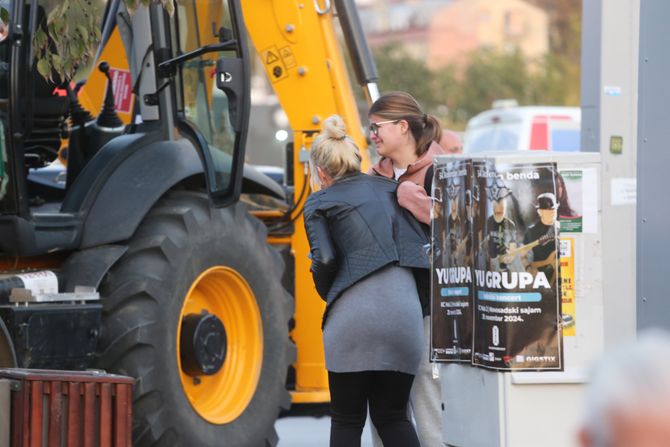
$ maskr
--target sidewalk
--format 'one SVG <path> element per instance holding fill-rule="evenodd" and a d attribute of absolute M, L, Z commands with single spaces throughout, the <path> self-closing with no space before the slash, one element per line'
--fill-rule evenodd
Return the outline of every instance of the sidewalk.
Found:
<path fill-rule="evenodd" d="M 328 447 L 330 427 L 330 417 L 326 416 L 319 417 L 301 416 L 290 416 L 279 419 L 276 423 L 276 428 L 279 438 L 278 447 Z M 362 435 L 362 440 L 361 447 L 372 447 L 371 435 L 368 421 Z"/>

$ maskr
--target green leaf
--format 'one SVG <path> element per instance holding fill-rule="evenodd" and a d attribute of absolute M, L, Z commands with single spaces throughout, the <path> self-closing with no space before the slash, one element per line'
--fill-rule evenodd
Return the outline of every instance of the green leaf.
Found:
<path fill-rule="evenodd" d="M 84 26 L 80 24 L 77 28 L 79 32 L 81 35 L 80 41 L 81 41 L 83 45 L 87 46 L 89 41 L 89 33 L 88 29 Z"/>
<path fill-rule="evenodd" d="M 81 57 L 84 52 L 85 48 L 83 44 L 80 40 L 76 40 L 72 42 L 71 42 L 69 46 L 70 53 L 72 57 L 72 58 L 76 59 Z"/>
<path fill-rule="evenodd" d="M 51 68 L 49 64 L 46 59 L 40 59 L 37 63 L 37 69 L 40 74 L 44 77 L 46 78 L 50 74 Z"/>
<path fill-rule="evenodd" d="M 51 24 L 55 19 L 61 15 L 62 15 L 62 13 L 59 7 L 54 7 L 49 13 L 47 17 L 47 23 Z"/>
<path fill-rule="evenodd" d="M 59 39 L 54 41 L 56 47 L 54 52 L 50 47 L 49 51 L 52 53 L 52 57 L 58 55 L 59 59 L 60 58 L 65 56 L 66 47 L 65 49 L 65 43 L 63 39 Z"/>
<path fill-rule="evenodd" d="M 9 10 L 3 7 L 0 7 L 0 20 L 2 20 L 5 24 L 9 23 L 10 19 Z"/>
<path fill-rule="evenodd" d="M 40 27 L 35 34 L 34 41 L 34 46 L 38 48 L 43 48 L 46 46 L 47 40 L 47 35 Z"/>
<path fill-rule="evenodd" d="M 60 72 L 62 68 L 62 60 L 60 55 L 56 54 L 52 54 L 51 57 L 51 61 L 53 66 L 55 70 Z"/>

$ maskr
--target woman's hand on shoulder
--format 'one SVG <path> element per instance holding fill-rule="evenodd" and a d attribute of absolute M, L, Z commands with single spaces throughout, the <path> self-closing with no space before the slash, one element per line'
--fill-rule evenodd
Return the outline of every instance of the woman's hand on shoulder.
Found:
<path fill-rule="evenodd" d="M 411 181 L 404 181 L 399 184 L 397 190 L 398 204 L 412 213 L 417 220 L 425 224 L 430 224 L 430 209 L 432 204 L 432 200 L 426 193 L 425 189 L 421 186 Z"/>
<path fill-rule="evenodd" d="M 404 181 L 399 184 L 397 190 L 398 201 L 401 207 L 406 208 L 408 207 L 404 205 L 414 202 L 416 198 L 421 197 L 427 197 L 424 188 L 411 181 L 407 180 L 409 181 Z"/>

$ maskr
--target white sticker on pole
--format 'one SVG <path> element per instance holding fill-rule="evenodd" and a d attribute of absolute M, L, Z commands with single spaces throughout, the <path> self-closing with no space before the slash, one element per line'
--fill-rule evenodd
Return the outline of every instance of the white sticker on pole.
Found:
<path fill-rule="evenodd" d="M 634 205 L 636 204 L 637 190 L 636 178 L 613 178 L 611 181 L 611 202 L 612 206 Z"/>
<path fill-rule="evenodd" d="M 38 272 L 34 272 L 15 275 L 23 281 L 24 288 L 30 290 L 34 295 L 43 294 L 53 294 L 58 293 L 58 279 L 55 273 L 50 271 L 42 271 Z"/>
<path fill-rule="evenodd" d="M 608 96 L 621 96 L 622 92 L 622 90 L 620 86 L 604 86 L 603 90 L 605 95 Z"/>

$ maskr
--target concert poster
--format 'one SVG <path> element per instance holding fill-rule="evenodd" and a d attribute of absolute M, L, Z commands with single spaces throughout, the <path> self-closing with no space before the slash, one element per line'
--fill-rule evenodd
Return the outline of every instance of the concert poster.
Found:
<path fill-rule="evenodd" d="M 473 161 L 472 197 L 473 201 L 473 251 L 474 327 L 472 363 L 476 366 L 499 370 L 563 370 L 560 285 L 559 281 L 559 234 L 558 213 L 559 205 L 556 192 L 556 163 L 546 163 L 515 165 L 496 165 L 493 159 Z"/>
<path fill-rule="evenodd" d="M 472 250 L 472 193 L 471 189 L 472 171 L 472 160 L 439 157 L 434 166 L 432 222 L 432 242 L 431 345 L 431 362 L 471 362 L 472 354 L 473 319 L 472 306 L 473 295 Z"/>

